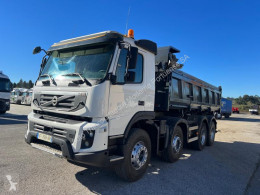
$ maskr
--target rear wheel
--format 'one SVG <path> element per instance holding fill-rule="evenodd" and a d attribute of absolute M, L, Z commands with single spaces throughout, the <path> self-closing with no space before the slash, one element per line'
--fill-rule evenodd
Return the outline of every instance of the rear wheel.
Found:
<path fill-rule="evenodd" d="M 214 122 L 212 122 L 209 130 L 207 136 L 207 144 L 208 146 L 212 146 L 214 142 L 215 138 L 216 128 L 216 126 Z"/>
<path fill-rule="evenodd" d="M 229 115 L 227 114 L 226 113 L 225 118 L 229 118 Z"/>
<path fill-rule="evenodd" d="M 123 148 L 124 158 L 123 162 L 115 168 L 116 174 L 120 177 L 128 181 L 135 181 L 141 178 L 144 174 L 145 173 L 151 158 L 151 144 L 149 135 L 145 131 L 141 129 L 136 128 L 131 130 L 131 133 L 128 138 L 126 143 Z"/>
<path fill-rule="evenodd" d="M 7 107 L 5 103 L 4 102 L 0 102 L 0 114 L 2 114 L 6 113 Z"/>
<path fill-rule="evenodd" d="M 202 123 L 202 124 L 199 130 L 198 140 L 195 141 L 191 143 L 192 148 L 199 150 L 203 150 L 206 144 L 207 138 L 207 128 L 205 123 Z"/>
<path fill-rule="evenodd" d="M 167 147 L 163 153 L 162 158 L 166 161 L 172 163 L 178 160 L 180 157 L 182 153 L 183 145 L 183 134 L 182 130 L 180 126 L 177 126 L 173 131 L 172 135 L 171 136 Z"/>

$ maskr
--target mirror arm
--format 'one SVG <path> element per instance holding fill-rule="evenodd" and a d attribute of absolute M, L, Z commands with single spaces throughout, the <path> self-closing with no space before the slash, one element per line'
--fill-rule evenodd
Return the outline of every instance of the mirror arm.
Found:
<path fill-rule="evenodd" d="M 130 54 L 132 53 L 130 53 L 131 49 L 131 44 L 128 49 L 127 62 L 125 74 L 125 78 L 127 76 L 129 64 L 131 58 Z"/>
<path fill-rule="evenodd" d="M 127 63 L 126 67 L 125 76 L 127 75 L 128 71 L 129 64 L 130 58 L 131 57 L 127 56 Z"/>
<path fill-rule="evenodd" d="M 45 49 L 40 49 L 45 52 L 46 55 L 44 57 L 47 55 L 48 55 L 48 54 Z"/>

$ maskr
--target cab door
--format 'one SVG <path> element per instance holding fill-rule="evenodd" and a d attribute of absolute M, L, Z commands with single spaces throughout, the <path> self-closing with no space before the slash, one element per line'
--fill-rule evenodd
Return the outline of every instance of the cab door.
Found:
<path fill-rule="evenodd" d="M 142 91 L 145 87 L 145 79 L 144 68 L 145 70 L 144 61 L 144 57 L 146 54 L 145 52 L 139 49 L 138 52 L 136 66 L 134 67 L 128 67 L 128 70 L 127 70 L 128 48 L 121 48 L 119 52 L 117 59 L 113 72 L 114 75 L 116 75 L 116 82 L 110 85 L 109 106 L 108 114 L 109 122 L 109 135 L 119 135 L 124 134 L 126 127 L 131 119 L 137 112 L 145 110 L 145 96 Z M 127 76 L 125 75 L 127 71 Z"/>

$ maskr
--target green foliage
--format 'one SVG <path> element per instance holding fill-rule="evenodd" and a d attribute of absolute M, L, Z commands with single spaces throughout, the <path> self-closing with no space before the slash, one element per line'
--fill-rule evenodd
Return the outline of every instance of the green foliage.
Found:
<path fill-rule="evenodd" d="M 239 97 L 234 99 L 235 103 L 239 105 L 247 105 L 260 104 L 260 97 L 257 95 L 253 96 L 245 95 L 242 97 L 243 96 L 239 96 Z"/>
<path fill-rule="evenodd" d="M 12 83 L 12 88 L 25 88 L 29 89 L 33 87 L 33 83 L 30 79 L 29 82 L 25 81 L 22 80 L 24 79 L 19 79 L 21 80 L 17 83 L 13 82 L 15 83 Z"/>
<path fill-rule="evenodd" d="M 257 95 L 253 96 L 246 95 L 242 96 L 237 97 L 239 98 L 234 98 L 228 97 L 227 99 L 233 100 L 232 101 L 232 106 L 234 107 L 238 107 L 240 111 L 244 111 L 248 112 L 250 108 L 254 105 L 260 105 L 260 97 Z"/>

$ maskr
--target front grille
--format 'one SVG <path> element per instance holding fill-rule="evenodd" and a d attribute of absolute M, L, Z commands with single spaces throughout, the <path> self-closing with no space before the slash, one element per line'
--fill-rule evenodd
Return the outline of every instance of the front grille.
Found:
<path fill-rule="evenodd" d="M 43 107 L 53 107 L 58 108 L 73 109 L 75 106 L 75 96 L 56 95 L 43 94 L 41 94 L 40 97 L 40 105 Z"/>
<path fill-rule="evenodd" d="M 49 112 L 43 111 L 33 110 L 33 113 L 41 115 L 38 117 L 41 119 L 52 121 L 63 123 L 70 123 L 72 124 L 84 122 L 92 122 L 92 118 L 79 116 L 69 115 L 65 114 L 61 114 Z"/>
<path fill-rule="evenodd" d="M 50 135 L 60 137 L 66 139 L 67 139 L 72 143 L 74 141 L 75 135 L 75 131 L 73 130 L 67 130 L 54 127 L 46 126 L 40 124 L 34 123 L 34 131 L 45 133 Z"/>

